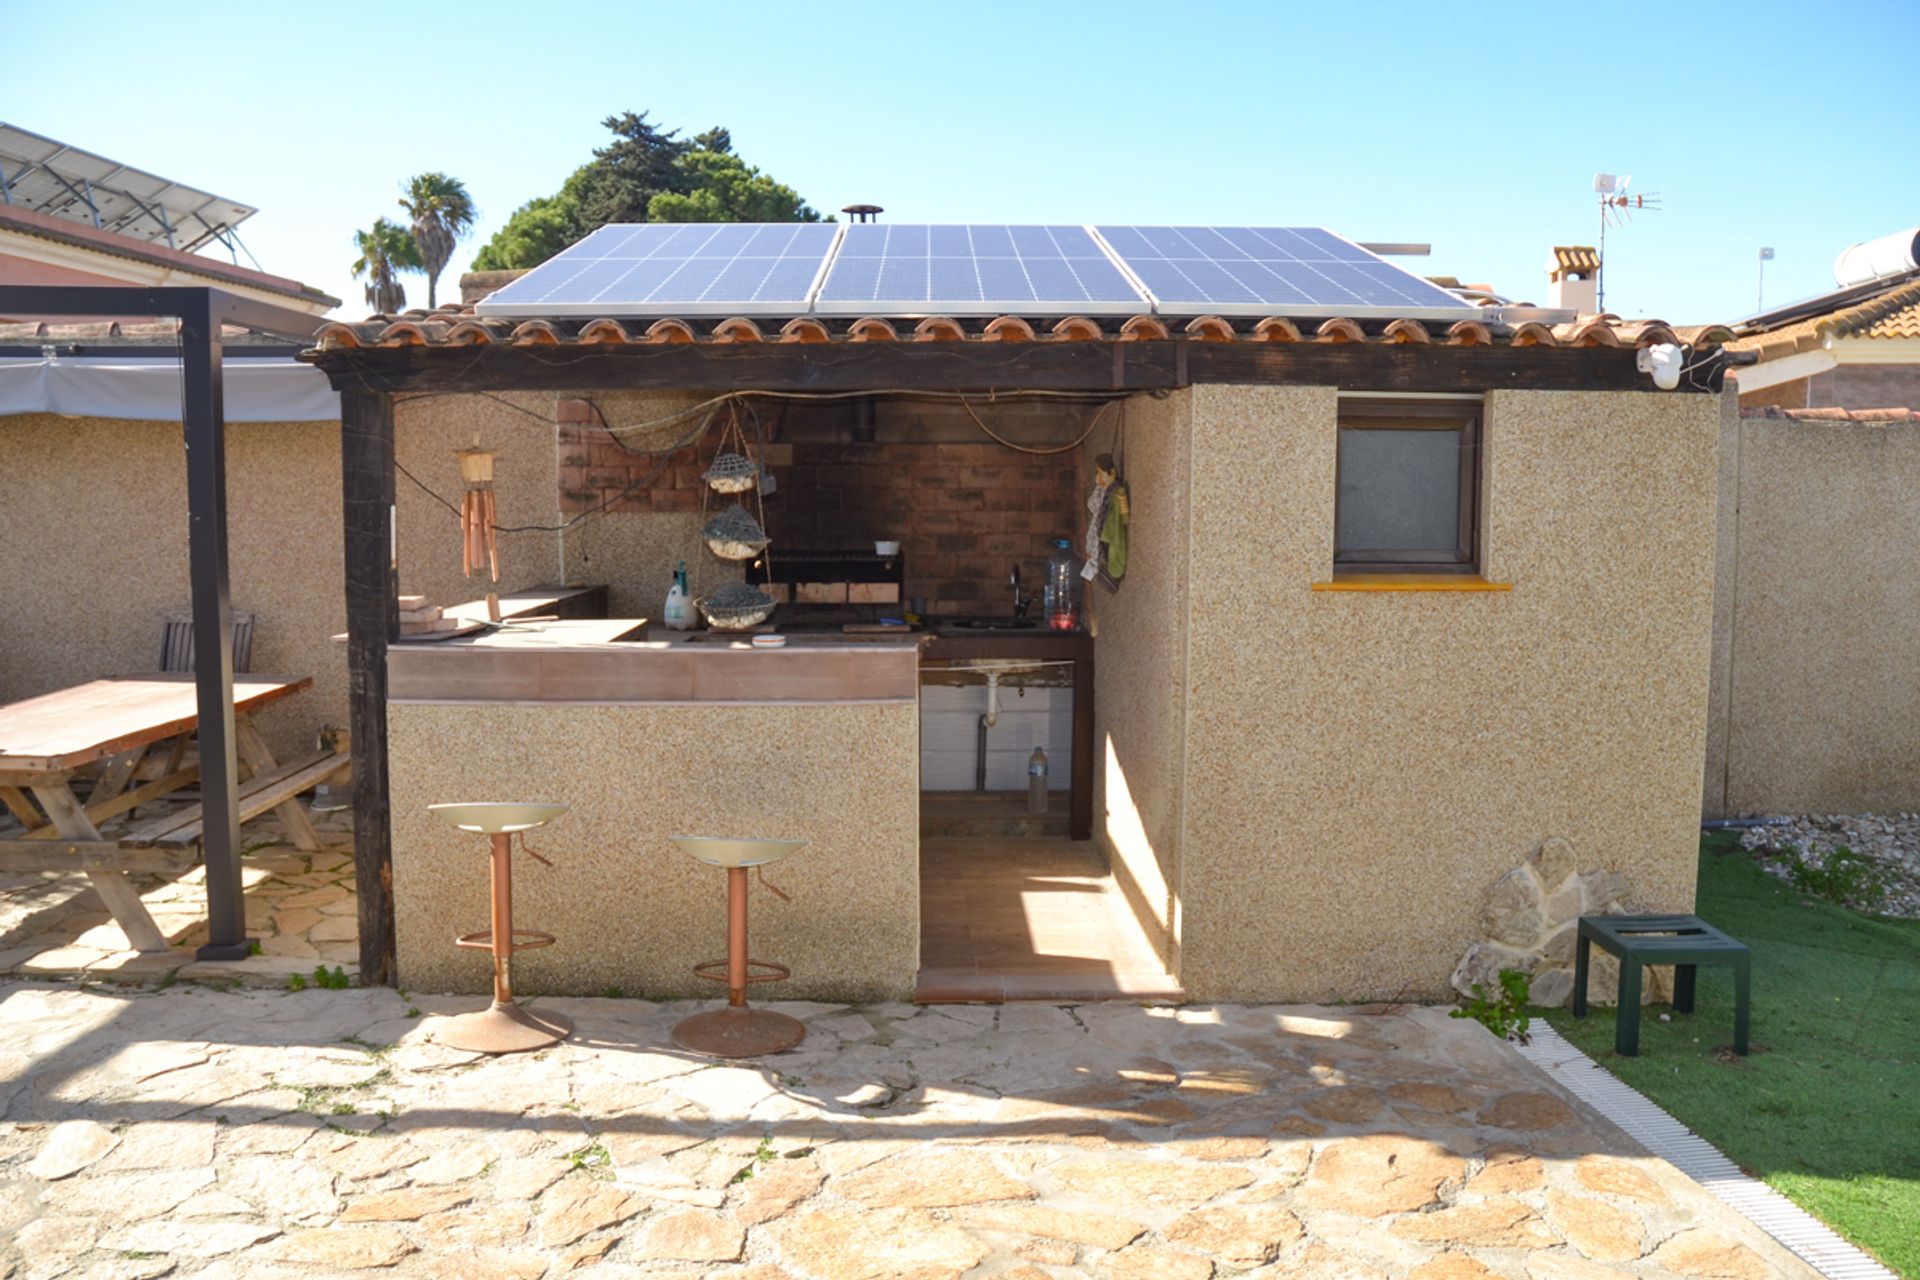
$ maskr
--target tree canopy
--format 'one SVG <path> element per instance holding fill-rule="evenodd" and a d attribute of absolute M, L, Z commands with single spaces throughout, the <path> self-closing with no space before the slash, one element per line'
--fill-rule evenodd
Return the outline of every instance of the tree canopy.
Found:
<path fill-rule="evenodd" d="M 472 199 L 461 181 L 439 171 L 413 176 L 406 185 L 399 205 L 410 217 L 412 239 L 417 248 L 421 268 L 428 276 L 428 309 L 436 305 L 437 278 L 450 260 L 456 242 L 470 229 L 477 215 Z"/>
<path fill-rule="evenodd" d="M 408 229 L 385 218 L 378 218 L 369 230 L 355 232 L 354 239 L 358 255 L 351 267 L 354 278 L 367 277 L 364 301 L 378 313 L 397 314 L 406 307 L 404 287 L 397 278 L 402 270 L 423 270 L 424 266 L 415 241 Z"/>
<path fill-rule="evenodd" d="M 535 198 L 519 208 L 476 256 L 473 265 L 479 271 L 534 267 L 604 224 L 628 222 L 818 222 L 821 216 L 792 189 L 749 165 L 733 152 L 730 131 L 718 126 L 684 140 L 677 130 L 662 131 L 649 122 L 646 113 L 624 112 L 603 122 L 615 138 L 568 178 L 557 194 Z"/>

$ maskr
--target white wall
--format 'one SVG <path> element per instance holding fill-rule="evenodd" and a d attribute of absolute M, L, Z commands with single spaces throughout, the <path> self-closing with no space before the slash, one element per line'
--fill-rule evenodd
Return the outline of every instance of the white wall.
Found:
<path fill-rule="evenodd" d="M 1067 790 L 1071 781 L 1072 690 L 1054 687 L 1019 688 L 1002 682 L 998 720 L 988 732 L 987 788 L 996 791 L 1024 791 L 1027 787 L 1027 763 L 1035 746 L 1043 747 L 1049 760 L 1049 790 Z M 973 791 L 975 784 L 977 724 L 987 705 L 987 690 L 983 684 L 968 686 L 923 685 L 921 703 L 921 741 L 922 789 L 929 791 Z"/>

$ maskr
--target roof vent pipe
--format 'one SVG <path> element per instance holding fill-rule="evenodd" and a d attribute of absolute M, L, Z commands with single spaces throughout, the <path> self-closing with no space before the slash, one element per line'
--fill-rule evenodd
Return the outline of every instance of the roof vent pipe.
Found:
<path fill-rule="evenodd" d="M 885 211 L 881 206 L 869 204 L 851 204 L 842 208 L 841 212 L 847 214 L 856 222 L 877 222 L 878 215 Z"/>
<path fill-rule="evenodd" d="M 1920 226 L 1851 246 L 1838 255 L 1834 264 L 1835 279 L 1842 288 L 1914 271 L 1920 265 Z"/>

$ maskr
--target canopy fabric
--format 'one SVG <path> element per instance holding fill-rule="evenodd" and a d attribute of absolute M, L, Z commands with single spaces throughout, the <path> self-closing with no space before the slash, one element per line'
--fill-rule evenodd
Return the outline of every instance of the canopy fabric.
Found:
<path fill-rule="evenodd" d="M 0 415 L 52 413 L 72 417 L 181 422 L 182 382 L 179 360 L 162 358 L 54 357 L 0 358 Z M 286 358 L 229 358 L 223 362 L 222 383 L 226 423 L 309 421 L 337 422 L 341 415 L 339 395 L 330 388 L 326 377 L 314 368 Z"/>

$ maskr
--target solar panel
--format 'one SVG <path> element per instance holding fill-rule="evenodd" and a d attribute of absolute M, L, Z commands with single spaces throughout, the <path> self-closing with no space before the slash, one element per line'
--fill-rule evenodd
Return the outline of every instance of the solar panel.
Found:
<path fill-rule="evenodd" d="M 1374 318 L 1446 319 L 1478 311 L 1472 304 L 1322 228 L 1098 226 L 1097 233 L 1152 297 L 1157 311 L 1172 314 L 1273 315 Z"/>
<path fill-rule="evenodd" d="M 648 223 L 606 225 L 476 305 L 478 315 L 632 317 L 804 313 L 841 228 L 833 224 L 692 224 Z"/>
<path fill-rule="evenodd" d="M 1148 310 L 1148 303 L 1084 225 L 943 225 L 870 223 L 849 225 L 816 297 L 814 311 L 829 315 L 890 314 L 996 315 L 1009 312 L 1044 315 L 1075 313 L 1130 315 Z"/>

